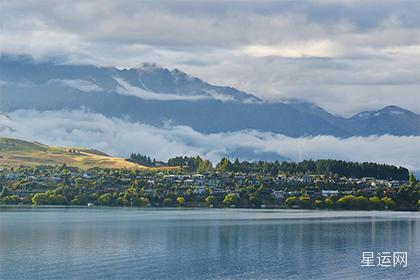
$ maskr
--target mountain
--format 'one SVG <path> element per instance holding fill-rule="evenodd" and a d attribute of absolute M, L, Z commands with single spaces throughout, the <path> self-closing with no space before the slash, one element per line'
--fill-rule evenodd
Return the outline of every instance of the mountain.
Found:
<path fill-rule="evenodd" d="M 155 64 L 145 63 L 136 68 L 119 70 L 113 67 L 98 67 L 90 65 L 64 65 L 46 62 L 36 63 L 28 57 L 10 57 L 2 55 L 0 59 L 0 78 L 6 86 L 39 87 L 46 89 L 66 88 L 70 90 L 92 93 L 93 92 L 116 93 L 129 96 L 134 96 L 149 100 L 182 100 L 186 101 L 209 100 L 214 100 L 238 102 L 257 102 L 262 100 L 254 96 L 230 87 L 217 86 L 211 85 L 197 78 L 188 75 L 177 69 L 170 71 Z"/>
<path fill-rule="evenodd" d="M 127 161 L 125 159 L 113 157 L 99 151 L 89 149 L 72 147 L 68 148 L 49 146 L 36 142 L 30 142 L 16 139 L 0 137 L 0 167 L 15 167 L 23 165 L 26 166 L 51 165 L 60 165 L 65 164 L 69 166 L 78 167 L 84 169 L 97 167 L 106 168 L 148 169 L 150 168 Z"/>
<path fill-rule="evenodd" d="M 349 121 L 358 127 L 358 131 L 360 135 L 369 135 L 372 131 L 376 134 L 409 135 L 418 135 L 420 124 L 419 115 L 396 106 L 388 106 L 380 110 L 374 111 L 368 111 L 356 114 Z"/>
<path fill-rule="evenodd" d="M 139 89 L 161 95 L 162 96 L 150 96 L 150 100 L 154 98 L 161 100 L 191 100 L 202 100 L 211 99 L 223 101 L 250 102 L 257 102 L 262 100 L 255 96 L 233 88 L 224 86 L 215 86 L 207 83 L 195 77 L 193 77 L 177 69 L 171 70 L 172 71 L 152 63 L 143 63 L 138 67 L 130 69 L 114 70 L 112 76 L 121 84 L 137 87 Z M 129 89 L 126 94 L 131 94 Z"/>
<path fill-rule="evenodd" d="M 7 112 L 19 109 L 54 110 L 70 110 L 83 108 L 112 117 L 127 117 L 132 120 L 159 126 L 169 121 L 173 124 L 187 125 L 200 132 L 211 133 L 252 129 L 277 133 L 293 137 L 313 135 L 331 135 L 341 137 L 390 134 L 399 135 L 420 135 L 420 116 L 407 110 L 392 106 L 373 112 L 364 112 L 349 118 L 343 118 L 332 114 L 315 105 L 301 102 L 273 103 L 266 102 L 251 94 L 229 87 L 212 85 L 176 69 L 170 70 L 151 63 L 145 63 L 130 69 L 120 69 L 113 67 L 99 67 L 91 65 L 69 65 L 52 62 L 38 62 L 26 57 L 14 57 L 2 55 L 0 59 L 0 111 Z"/>

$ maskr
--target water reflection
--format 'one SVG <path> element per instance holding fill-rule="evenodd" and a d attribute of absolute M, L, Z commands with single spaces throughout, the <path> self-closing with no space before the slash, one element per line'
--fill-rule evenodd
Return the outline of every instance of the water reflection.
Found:
<path fill-rule="evenodd" d="M 297 212 L 295 219 L 290 212 L 250 211 L 234 210 L 144 211 L 121 209 L 90 211 L 83 209 L 30 209 L 10 210 L 0 212 L 0 279 L 58 279 L 65 275 L 67 279 L 123 278 L 128 279 L 204 279 L 215 278 L 224 279 L 261 278 L 316 279 L 365 278 L 373 277 L 415 279 L 419 270 L 414 264 L 419 262 L 419 217 L 417 213 L 397 214 L 388 212 L 378 213 L 353 212 L 323 213 L 313 211 Z M 360 267 L 362 251 L 408 251 L 410 264 L 406 269 L 384 269 L 376 268 L 367 270 Z"/>

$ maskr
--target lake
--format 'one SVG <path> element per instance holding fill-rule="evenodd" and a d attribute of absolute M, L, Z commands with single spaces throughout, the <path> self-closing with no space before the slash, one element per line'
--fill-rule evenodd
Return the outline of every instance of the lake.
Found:
<path fill-rule="evenodd" d="M 420 214 L 411 212 L 327 211 L 226 209 L 182 209 L 82 208 L 13 208 L 0 208 L 0 279 L 302 279 L 418 279 L 420 259 Z M 388 267 L 361 267 L 362 252 L 373 252 L 375 260 L 380 252 L 407 252 L 408 266 L 399 265 Z"/>

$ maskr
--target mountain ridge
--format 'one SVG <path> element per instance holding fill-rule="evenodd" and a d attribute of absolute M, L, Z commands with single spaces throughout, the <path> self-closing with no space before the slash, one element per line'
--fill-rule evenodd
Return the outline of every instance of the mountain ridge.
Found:
<path fill-rule="evenodd" d="M 379 110 L 362 112 L 346 118 L 332 114 L 313 104 L 302 102 L 266 102 L 251 94 L 226 86 L 216 86 L 176 69 L 171 70 L 151 63 L 146 63 L 134 68 L 126 69 L 119 69 L 115 67 L 99 67 L 91 65 L 70 65 L 13 58 L 2 55 L 0 59 L 0 111 L 8 112 L 20 109 L 51 110 L 72 110 L 84 108 L 112 117 L 129 117 L 131 120 L 159 126 L 168 121 L 174 124 L 187 125 L 200 132 L 213 133 L 252 129 L 282 134 L 293 137 L 324 135 L 343 137 L 393 134 L 394 135 L 420 135 L 420 115 L 393 105 L 385 107 Z"/>

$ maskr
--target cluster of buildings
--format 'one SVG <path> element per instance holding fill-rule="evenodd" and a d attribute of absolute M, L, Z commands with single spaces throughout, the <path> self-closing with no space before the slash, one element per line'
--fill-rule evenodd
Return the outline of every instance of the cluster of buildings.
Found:
<path fill-rule="evenodd" d="M 17 195 L 29 195 L 49 188 L 53 189 L 59 183 L 66 183 L 72 185 L 80 184 L 87 192 L 108 192 L 121 191 L 134 184 L 141 186 L 148 196 L 154 196 L 158 194 L 169 195 L 167 194 L 181 195 L 186 194 L 200 196 L 213 195 L 217 197 L 223 197 L 227 194 L 234 194 L 240 198 L 241 190 L 259 189 L 263 185 L 264 192 L 271 195 L 275 199 L 284 199 L 289 196 L 298 196 L 302 195 L 318 197 L 337 196 L 341 194 L 353 194 L 357 192 L 369 195 L 378 190 L 395 191 L 405 181 L 385 180 L 371 177 L 357 178 L 350 178 L 334 176 L 305 174 L 284 174 L 272 175 L 256 173 L 235 173 L 231 172 L 202 174 L 173 172 L 168 171 L 162 172 L 147 172 L 141 171 L 93 169 L 86 171 L 75 168 L 42 167 L 38 168 L 0 169 L 0 186 L 8 186 L 17 181 L 24 187 L 17 187 L 12 191 Z"/>

